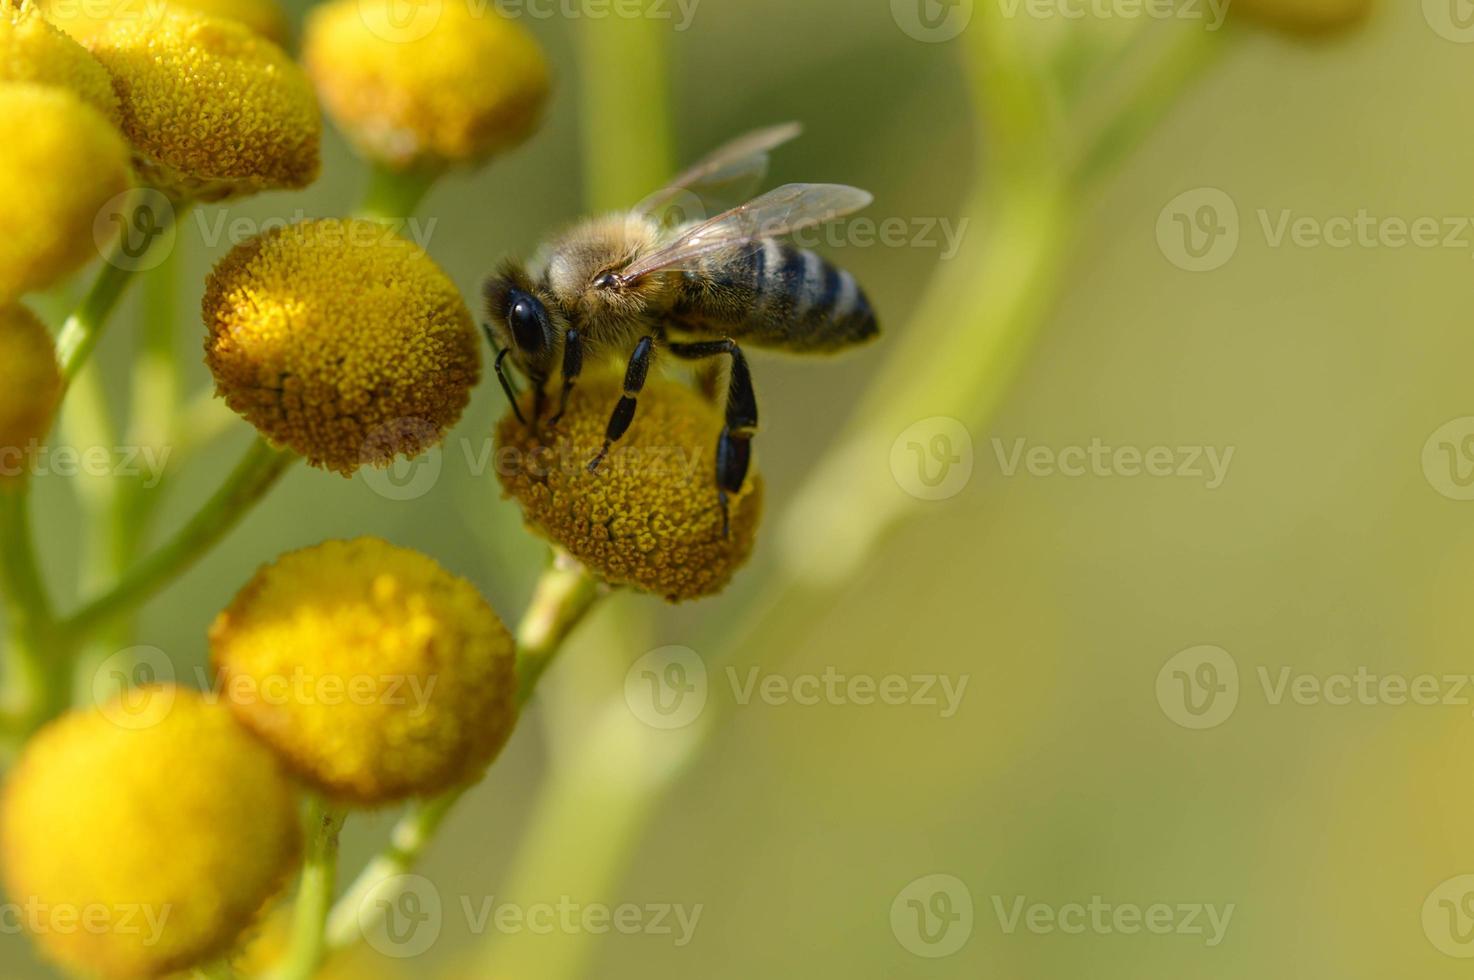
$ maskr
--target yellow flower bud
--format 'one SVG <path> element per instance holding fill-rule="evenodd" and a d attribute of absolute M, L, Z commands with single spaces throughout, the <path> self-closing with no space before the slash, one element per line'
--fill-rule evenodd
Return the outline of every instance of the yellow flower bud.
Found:
<path fill-rule="evenodd" d="M 229 703 L 242 722 L 280 753 L 297 772 L 329 796 L 369 805 L 438 792 L 476 776 L 492 761 L 510 734 L 516 718 L 513 639 L 475 587 L 419 554 L 370 537 L 330 542 L 287 554 L 260 570 L 215 622 L 210 633 L 212 660 Z"/>
<path fill-rule="evenodd" d="M 33 440 L 42 440 L 46 435 L 59 397 L 61 382 L 52 341 L 44 325 L 27 309 L 18 305 L 0 307 L 0 451 L 10 450 L 6 456 L 13 457 L 15 450 L 24 451 Z M 0 478 L 15 475 L 9 471 L 18 463 L 12 458 L 0 459 Z"/>
<path fill-rule="evenodd" d="M 509 413 L 498 427 L 496 468 L 507 494 L 521 503 L 527 523 L 610 583 L 635 587 L 675 601 L 704 597 L 720 591 L 751 554 L 761 511 L 762 482 L 755 474 L 730 502 L 730 535 L 724 537 L 715 479 L 715 450 L 723 419 L 712 403 L 686 386 L 667 379 L 651 377 L 640 396 L 634 423 L 593 474 L 586 467 L 601 447 L 610 413 L 623 392 L 620 378 L 597 374 L 579 381 L 555 434 L 544 424 L 536 435 Z"/>
<path fill-rule="evenodd" d="M 312 12 L 304 32 L 303 60 L 329 114 L 362 154 L 393 169 L 433 169 L 449 165 L 474 165 L 527 139 L 538 123 L 550 89 L 550 69 L 536 40 L 521 26 L 488 5 L 479 11 L 462 2 L 434 3 L 420 7 L 408 23 L 397 16 L 397 0 L 333 0 Z"/>
<path fill-rule="evenodd" d="M 86 46 L 104 33 L 109 22 L 117 20 L 155 21 L 165 9 L 178 9 L 236 21 L 284 48 L 290 39 L 290 29 L 285 12 L 275 0 L 166 0 L 100 0 L 43 0 L 47 18 Z"/>
<path fill-rule="evenodd" d="M 0 82 L 29 82 L 68 89 L 116 123 L 119 118 L 118 102 L 108 73 L 83 47 L 48 22 L 42 15 L 40 8 L 29 0 L 0 0 Z"/>
<path fill-rule="evenodd" d="M 155 19 L 114 19 L 87 43 L 112 76 L 122 105 L 122 129 L 134 147 L 137 168 L 146 183 L 177 197 L 211 201 L 273 189 L 294 189 L 308 186 L 318 176 L 321 121 L 314 95 L 303 73 L 282 50 L 240 23 L 175 9 Z"/>
<path fill-rule="evenodd" d="M 398 453 L 412 458 L 439 442 L 464 410 L 480 372 L 480 343 L 467 307 L 454 285 L 424 251 L 379 224 L 361 220 L 319 220 L 271 230 L 237 247 L 218 264 L 207 283 L 204 305 L 207 363 L 216 378 L 217 393 L 271 441 L 294 450 L 315 465 L 350 476 L 362 464 L 387 466 Z"/>
<path fill-rule="evenodd" d="M 128 714 L 119 703 L 68 715 L 46 728 L 26 747 L 7 787 L 0 815 L 0 841 L 7 891 L 14 907 L 33 910 L 21 917 L 46 954 L 73 972 L 107 978 L 155 977 L 194 965 L 227 951 L 287 878 L 299 849 L 299 823 L 293 789 L 277 759 L 238 725 L 228 710 L 180 687 L 154 687 L 122 695 L 163 704 L 165 710 L 148 712 L 149 724 L 119 724 Z"/>
<path fill-rule="evenodd" d="M 116 130 L 100 112 L 64 88 L 16 83 L 0 85 L 0 215 L 0 302 L 8 302 L 26 292 L 50 286 L 98 256 L 99 241 L 94 229 L 107 204 L 131 186 L 128 148 Z M 103 230 L 115 236 L 117 228 Z"/>
<path fill-rule="evenodd" d="M 1232 0 L 1231 13 L 1296 35 L 1315 36 L 1331 34 L 1357 25 L 1364 21 L 1373 7 L 1373 0 Z"/>

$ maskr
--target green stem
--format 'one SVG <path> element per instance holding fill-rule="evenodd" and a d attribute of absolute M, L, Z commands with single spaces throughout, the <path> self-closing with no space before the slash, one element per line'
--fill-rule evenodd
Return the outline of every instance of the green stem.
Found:
<path fill-rule="evenodd" d="M 258 437 L 219 489 L 188 522 L 166 543 L 125 576 L 111 591 L 95 599 L 64 621 L 63 628 L 70 637 L 84 636 L 102 624 L 140 606 L 191 566 L 229 533 L 267 492 L 298 457 L 291 453 L 274 449 L 265 440 Z"/>
<path fill-rule="evenodd" d="M 597 581 L 580 565 L 560 555 L 542 575 L 517 630 L 518 706 L 525 706 L 537 684 L 570 635 L 592 609 L 601 592 Z M 356 944 L 367 927 L 359 913 L 369 896 L 390 905 L 394 896 L 385 892 L 387 882 L 410 871 L 418 862 L 451 809 L 472 786 L 468 784 L 431 799 L 415 802 L 393 828 L 389 845 L 369 863 L 334 908 L 327 923 L 328 948 L 337 951 Z"/>
<path fill-rule="evenodd" d="M 669 93 L 669 23 L 655 18 L 585 19 L 578 30 L 579 60 L 578 95 L 583 160 L 590 162 L 585 172 L 585 199 L 590 211 L 607 211 L 629 207 L 659 187 L 670 176 L 673 145 Z M 639 112 L 628 111 L 633 104 L 641 107 Z"/>
<path fill-rule="evenodd" d="M 32 534 L 28 480 L 23 477 L 11 480 L 0 479 L 0 583 L 10 631 L 6 649 L 4 690 L 0 694 L 0 707 L 17 734 L 23 736 L 64 708 L 68 697 L 65 668 L 68 656 L 57 634 L 53 603 L 42 576 Z"/>
<path fill-rule="evenodd" d="M 339 837 L 347 813 L 312 795 L 308 800 L 306 812 L 307 849 L 293 912 L 292 936 L 284 961 L 267 974 L 270 980 L 309 980 L 317 971 L 328 951 L 324 931 L 336 887 L 339 851 Z"/>
<path fill-rule="evenodd" d="M 368 184 L 357 212 L 359 217 L 390 224 L 407 220 L 413 215 L 440 175 L 437 171 L 394 171 L 376 162 L 370 165 Z"/>

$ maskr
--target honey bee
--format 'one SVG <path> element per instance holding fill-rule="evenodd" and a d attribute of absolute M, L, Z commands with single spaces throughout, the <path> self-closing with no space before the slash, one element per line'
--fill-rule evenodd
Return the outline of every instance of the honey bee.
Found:
<path fill-rule="evenodd" d="M 602 448 L 587 466 L 594 472 L 631 424 L 651 366 L 663 354 L 690 362 L 728 357 L 723 426 L 717 443 L 715 485 L 727 534 L 729 494 L 738 493 L 746 480 L 758 420 L 757 401 L 742 344 L 803 354 L 832 352 L 873 339 L 880 329 L 870 302 L 854 277 L 814 253 L 783 240 L 797 232 L 831 222 L 867 207 L 874 198 L 865 191 L 843 185 L 791 183 L 706 220 L 675 222 L 662 218 L 681 203 L 756 184 L 767 173 L 769 152 L 799 135 L 800 126 L 787 124 L 753 132 L 722 147 L 630 211 L 588 220 L 546 245 L 529 265 L 509 261 L 484 284 L 489 339 L 496 351 L 496 374 L 520 421 L 526 424 L 504 362 L 510 358 L 534 388 L 534 426 L 541 420 L 555 373 L 561 378 L 558 406 L 548 425 L 557 426 L 586 361 L 619 358 L 625 363 L 624 395 L 613 408 Z"/>

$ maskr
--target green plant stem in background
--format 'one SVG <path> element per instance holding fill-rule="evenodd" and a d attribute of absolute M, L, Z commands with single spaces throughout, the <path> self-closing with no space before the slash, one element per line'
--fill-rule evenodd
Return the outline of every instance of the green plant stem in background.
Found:
<path fill-rule="evenodd" d="M 577 28 L 579 73 L 578 86 L 582 158 L 585 162 L 585 203 L 590 210 L 602 212 L 629 208 L 659 187 L 671 172 L 672 134 L 669 107 L 669 21 L 647 18 L 583 18 Z"/>
<path fill-rule="evenodd" d="M 559 554 L 541 577 L 517 630 L 518 707 L 525 706 L 540 678 L 575 628 L 586 618 L 602 591 L 586 568 Z M 393 904 L 393 880 L 414 868 L 451 809 L 470 788 L 468 784 L 431 799 L 415 802 L 392 830 L 389 845 L 370 862 L 333 909 L 327 925 L 327 945 L 332 950 L 346 949 L 361 940 L 366 924 L 360 912 L 368 898 Z"/>
<path fill-rule="evenodd" d="M 307 847 L 293 914 L 292 932 L 288 951 L 282 963 L 266 975 L 271 980 L 307 980 L 315 975 L 327 952 L 324 936 L 324 928 L 336 888 L 339 851 L 339 836 L 347 813 L 312 795 L 307 802 L 305 821 Z"/>
<path fill-rule="evenodd" d="M 370 163 L 368 183 L 356 214 L 363 218 L 388 223 L 407 220 L 413 215 L 440 175 L 432 171 L 395 171 L 376 163 Z"/>
<path fill-rule="evenodd" d="M 1 706 L 12 735 L 22 737 L 64 708 L 68 693 L 65 670 L 66 656 L 57 631 L 52 602 L 40 569 L 31 529 L 28 482 L 24 478 L 6 483 L 0 482 L 0 588 L 3 592 L 10 634 L 6 646 L 6 685 Z"/>
<path fill-rule="evenodd" d="M 113 618 L 134 610 L 175 579 L 228 534 L 298 458 L 295 454 L 273 448 L 258 436 L 223 484 L 192 518 L 167 542 L 126 575 L 112 590 L 89 603 L 63 623 L 64 630 L 71 636 L 84 636 Z"/>

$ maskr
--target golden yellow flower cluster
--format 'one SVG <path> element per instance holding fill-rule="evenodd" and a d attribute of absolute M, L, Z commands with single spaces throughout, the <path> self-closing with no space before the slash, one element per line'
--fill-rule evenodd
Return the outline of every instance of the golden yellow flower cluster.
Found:
<path fill-rule="evenodd" d="M 272 230 L 241 245 L 220 262 L 208 280 L 204 302 L 206 360 L 215 378 L 219 395 L 273 442 L 296 451 L 314 464 L 349 476 L 365 463 L 384 467 L 399 453 L 411 458 L 438 442 L 459 417 L 480 374 L 480 341 L 458 289 L 422 250 L 378 223 L 359 220 L 318 220 Z"/>
<path fill-rule="evenodd" d="M 536 434 L 509 413 L 498 427 L 497 471 L 505 490 L 521 504 L 528 523 L 608 582 L 636 587 L 676 602 L 718 593 L 750 556 L 761 511 L 762 483 L 753 475 L 742 493 L 732 498 L 730 535 L 724 536 L 715 480 L 715 449 L 723 418 L 712 403 L 681 383 L 653 376 L 642 391 L 634 424 L 593 474 L 586 465 L 601 447 L 610 411 L 622 394 L 621 378 L 596 374 L 580 382 L 555 433 L 544 426 Z"/>
<path fill-rule="evenodd" d="M 406 22 L 396 0 L 335 0 L 314 10 L 304 34 L 304 61 L 328 113 L 364 155 L 397 170 L 439 168 L 451 165 L 474 165 L 527 139 L 538 123 L 550 90 L 550 70 L 539 45 L 525 29 L 489 4 L 479 11 L 464 2 L 425 4 Z"/>
<path fill-rule="evenodd" d="M 164 687 L 131 692 L 127 697 L 161 702 L 146 724 L 124 724 L 128 712 L 119 703 L 70 714 L 45 729 L 29 743 L 8 783 L 0 813 L 0 846 L 9 901 L 26 912 L 25 924 L 49 957 L 79 974 L 109 978 L 158 977 L 227 951 L 286 878 L 299 851 L 300 836 L 294 792 L 279 762 L 236 723 L 228 710 L 184 689 Z"/>
<path fill-rule="evenodd" d="M 47 19 L 84 44 L 88 44 L 104 33 L 111 22 L 122 20 L 148 21 L 155 20 L 168 8 L 191 11 L 213 17 L 237 21 L 264 37 L 284 47 L 290 38 L 290 31 L 285 13 L 275 0 L 166 0 L 70 0 L 44 0 Z"/>
<path fill-rule="evenodd" d="M 116 124 L 119 117 L 119 108 L 110 77 L 100 64 L 80 45 L 45 19 L 39 7 L 29 0 L 0 0 L 0 82 L 27 82 L 67 89 L 97 109 Z"/>
<path fill-rule="evenodd" d="M 128 147 L 102 112 L 65 88 L 26 83 L 0 84 L 0 189 L 0 229 L 0 305 L 25 293 L 52 285 L 98 255 L 98 240 L 110 241 L 118 227 L 96 227 L 108 203 L 131 187 Z"/>
<path fill-rule="evenodd" d="M 61 381 L 50 336 L 45 327 L 29 310 L 19 305 L 0 306 L 0 449 L 24 449 L 33 440 L 42 440 L 48 430 L 60 391 Z"/>
<path fill-rule="evenodd" d="M 213 663 L 230 704 L 242 722 L 278 751 L 302 777 L 330 796 L 368 805 L 437 792 L 477 776 L 505 744 L 516 718 L 513 638 L 474 587 L 422 555 L 371 538 L 329 542 L 286 555 L 261 570 L 217 619 L 211 631 Z M 291 692 L 290 697 L 272 697 L 273 688 Z"/>
<path fill-rule="evenodd" d="M 209 201 L 267 190 L 304 188 L 318 177 L 321 123 L 316 101 L 304 74 L 281 49 L 240 23 L 175 9 L 154 20 L 112 19 L 87 43 L 95 56 L 111 74 L 121 102 L 123 131 L 135 150 L 135 164 L 145 182 L 173 196 Z"/>

